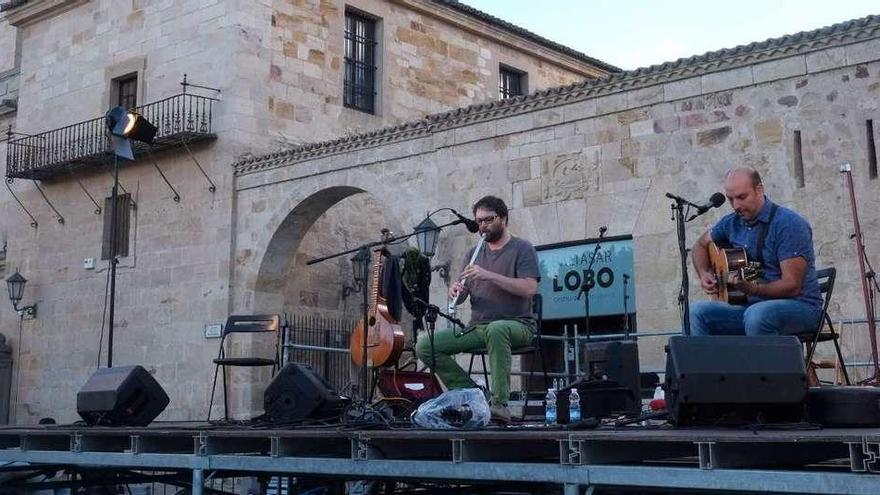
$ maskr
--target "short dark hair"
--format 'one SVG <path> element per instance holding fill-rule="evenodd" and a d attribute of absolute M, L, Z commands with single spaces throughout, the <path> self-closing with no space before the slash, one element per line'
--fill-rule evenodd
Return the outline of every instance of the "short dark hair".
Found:
<path fill-rule="evenodd" d="M 762 180 L 760 175 L 758 171 L 752 168 L 750 176 L 752 183 L 753 187 L 757 187 L 757 186 L 762 184 Z"/>
<path fill-rule="evenodd" d="M 484 209 L 492 211 L 502 218 L 507 219 L 508 217 L 508 209 L 503 200 L 495 196 L 487 195 L 478 200 L 473 206 L 472 210 L 475 216 L 477 209 Z"/>

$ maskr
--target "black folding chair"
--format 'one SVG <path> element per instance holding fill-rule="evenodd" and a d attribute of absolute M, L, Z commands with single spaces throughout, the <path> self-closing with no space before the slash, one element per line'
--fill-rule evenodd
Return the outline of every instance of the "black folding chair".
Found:
<path fill-rule="evenodd" d="M 535 320 L 535 335 L 530 345 L 523 347 L 511 348 L 511 355 L 538 355 L 541 363 L 542 374 L 544 379 L 545 389 L 550 387 L 542 345 L 542 337 L 543 300 L 541 294 L 537 293 L 532 297 L 532 313 Z M 482 371 L 487 389 L 489 391 L 489 374 L 486 362 L 486 356 L 489 351 L 485 348 L 481 348 L 475 350 L 469 351 L 471 355 L 468 370 L 468 375 L 472 374 L 474 361 L 476 356 L 480 357 L 482 365 Z M 522 393 L 525 399 L 521 415 L 524 419 L 529 400 L 529 393 L 524 383 Z M 534 377 L 535 368 L 532 367 L 529 372 L 529 381 Z"/>
<path fill-rule="evenodd" d="M 839 335 L 835 330 L 831 319 L 827 312 L 834 287 L 836 276 L 836 268 L 830 267 L 816 271 L 823 300 L 822 310 L 817 327 L 814 331 L 798 335 L 799 340 L 805 345 L 806 363 L 808 368 L 812 365 L 812 361 L 817 345 L 821 342 L 831 341 L 834 345 L 844 379 L 847 385 L 851 384 L 839 343 Z M 828 331 L 823 331 L 826 327 Z"/>
<path fill-rule="evenodd" d="M 280 318 L 278 314 L 268 315 L 235 315 L 229 316 L 222 332 L 218 357 L 214 359 L 215 369 L 207 420 L 210 421 L 219 368 L 223 368 L 224 408 L 224 420 L 229 421 L 228 409 L 226 367 L 265 367 L 272 366 L 273 376 L 280 365 L 280 348 L 279 344 L 280 334 Z M 264 333 L 272 332 L 276 334 L 275 350 L 273 358 L 258 357 L 226 356 L 225 344 L 228 335 L 238 333 L 247 334 Z"/>

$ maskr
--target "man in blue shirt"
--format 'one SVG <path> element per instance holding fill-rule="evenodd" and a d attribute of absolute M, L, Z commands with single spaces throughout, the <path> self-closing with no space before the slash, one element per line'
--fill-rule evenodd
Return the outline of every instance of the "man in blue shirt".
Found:
<path fill-rule="evenodd" d="M 792 210 L 775 204 L 766 197 L 760 175 L 753 168 L 737 168 L 728 172 L 725 181 L 725 193 L 734 211 L 724 217 L 708 232 L 704 233 L 693 247 L 693 262 L 705 292 L 710 295 L 718 294 L 718 286 L 710 264 L 707 248 L 711 240 L 718 244 L 745 248 L 750 261 L 762 261 L 763 274 L 760 280 L 750 281 L 735 278 L 728 283 L 729 288 L 743 293 L 749 297 L 745 306 L 733 305 L 718 301 L 699 301 L 690 306 L 691 335 L 794 335 L 812 332 L 818 325 L 822 302 L 814 264 L 815 260 L 811 228 L 805 219 Z M 758 251 L 763 231 L 763 250 Z"/>

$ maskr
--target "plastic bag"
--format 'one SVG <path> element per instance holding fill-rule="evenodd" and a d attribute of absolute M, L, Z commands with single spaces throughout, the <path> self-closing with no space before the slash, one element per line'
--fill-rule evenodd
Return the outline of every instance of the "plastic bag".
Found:
<path fill-rule="evenodd" d="M 489 424 L 491 415 L 489 405 L 481 389 L 475 388 L 449 390 L 435 398 L 429 400 L 420 405 L 412 415 L 412 421 L 417 425 L 425 428 L 440 429 L 473 428 L 485 427 Z"/>

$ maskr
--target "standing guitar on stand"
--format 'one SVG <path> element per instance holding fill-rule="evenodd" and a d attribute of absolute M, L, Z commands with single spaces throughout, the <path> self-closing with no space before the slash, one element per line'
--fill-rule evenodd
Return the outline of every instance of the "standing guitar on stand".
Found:
<path fill-rule="evenodd" d="M 446 227 L 463 223 L 467 225 L 468 219 L 460 218 L 448 223 L 394 237 L 387 231 L 383 233 L 383 240 L 367 243 L 355 248 L 309 260 L 306 264 L 311 265 L 342 256 L 355 253 L 362 259 L 370 260 L 374 256 L 373 251 L 380 246 L 383 250 L 386 245 L 405 240 L 425 230 L 439 231 Z M 365 289 L 363 292 L 361 328 L 367 328 L 366 332 L 360 330 L 361 345 L 359 350 L 352 348 L 352 356 L 359 353 L 361 357 L 360 362 L 368 364 L 372 361 L 382 361 L 381 355 L 370 357 L 371 339 L 370 329 L 374 327 L 379 319 L 376 315 L 381 314 L 380 307 L 378 293 L 375 299 L 375 304 L 371 305 L 370 300 L 371 291 Z M 354 397 L 353 409 L 358 408 L 364 417 L 370 408 L 368 400 L 372 392 L 369 381 L 368 366 L 361 366 L 361 373 L 359 384 L 353 387 Z M 370 272 L 368 263 L 364 262 L 361 274 L 365 280 L 376 272 Z M 393 362 L 397 359 L 392 357 L 400 352 L 393 350 L 398 344 L 392 344 L 392 350 L 384 361 Z M 391 340 L 398 343 L 401 350 L 403 346 L 402 331 L 400 337 L 394 336 Z M 392 329 L 391 335 L 396 334 Z"/>
<path fill-rule="evenodd" d="M 390 312 L 385 298 L 381 291 L 382 279 L 385 258 L 384 249 L 373 250 L 371 266 L 371 273 L 368 286 L 369 290 L 369 299 L 366 332 L 363 320 L 359 320 L 351 335 L 350 342 L 350 353 L 354 364 L 359 367 L 364 365 L 362 349 L 366 347 L 367 351 L 367 365 L 372 368 L 380 368 L 396 364 L 404 347 L 404 333 L 399 323 Z M 383 234 L 384 238 L 388 236 L 387 232 Z"/>
<path fill-rule="evenodd" d="M 736 168 L 728 172 L 725 179 L 725 194 L 734 211 L 724 217 L 700 237 L 692 249 L 693 262 L 705 292 L 716 300 L 694 302 L 690 309 L 690 329 L 692 335 L 795 335 L 815 331 L 818 325 L 822 301 L 816 274 L 811 227 L 797 212 L 771 202 L 764 194 L 764 187 L 758 172 L 751 168 Z M 763 271 L 758 280 L 746 280 L 756 274 L 755 265 L 750 265 L 750 260 L 760 265 Z M 730 245 L 740 250 L 720 250 L 711 243 Z M 731 295 L 739 296 L 738 301 L 730 301 Z"/>

